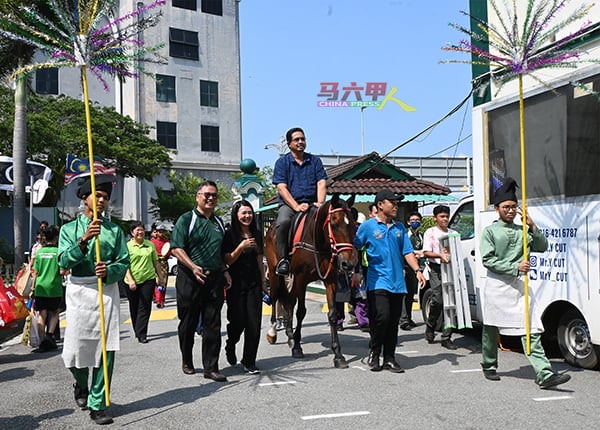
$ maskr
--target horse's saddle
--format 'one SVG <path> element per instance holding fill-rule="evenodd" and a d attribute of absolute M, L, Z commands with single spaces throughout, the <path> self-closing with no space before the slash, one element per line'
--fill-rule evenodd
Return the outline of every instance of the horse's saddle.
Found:
<path fill-rule="evenodd" d="M 291 225 L 288 237 L 287 249 L 291 249 L 291 253 L 293 254 L 297 248 L 293 245 L 303 242 L 303 238 L 305 233 L 306 221 L 309 216 L 316 216 L 317 207 L 311 205 L 307 212 L 300 212 L 294 215 L 292 219 Z"/>

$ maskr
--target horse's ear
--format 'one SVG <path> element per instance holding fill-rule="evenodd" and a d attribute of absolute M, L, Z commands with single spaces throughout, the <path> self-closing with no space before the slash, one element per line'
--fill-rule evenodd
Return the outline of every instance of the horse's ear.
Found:
<path fill-rule="evenodd" d="M 356 195 L 354 194 L 351 195 L 351 196 L 346 202 L 348 206 L 348 207 L 352 207 L 354 204 Z"/>
<path fill-rule="evenodd" d="M 331 199 L 331 206 L 333 207 L 337 207 L 339 199 L 339 193 L 334 193 Z"/>

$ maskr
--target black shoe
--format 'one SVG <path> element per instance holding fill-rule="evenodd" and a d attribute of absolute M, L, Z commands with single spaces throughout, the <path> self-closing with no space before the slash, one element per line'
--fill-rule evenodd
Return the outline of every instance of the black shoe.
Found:
<path fill-rule="evenodd" d="M 74 392 L 74 397 L 77 404 L 80 408 L 85 409 L 87 406 L 87 401 L 89 393 L 88 389 L 80 387 L 78 383 L 74 383 L 76 384 L 73 384 Z"/>
<path fill-rule="evenodd" d="M 411 328 L 413 328 L 417 327 L 417 325 L 411 318 L 408 323 Z"/>
<path fill-rule="evenodd" d="M 404 373 L 404 369 L 392 358 L 388 359 L 384 359 L 383 367 L 381 367 L 385 370 L 389 370 L 394 373 Z"/>
<path fill-rule="evenodd" d="M 361 326 L 360 327 L 360 331 L 363 332 L 370 332 L 370 327 L 367 325 L 363 325 Z"/>
<path fill-rule="evenodd" d="M 217 371 L 213 371 L 213 372 L 204 373 L 204 378 L 214 380 L 212 381 L 221 382 L 226 382 L 227 380 L 228 379 L 224 375 Z"/>
<path fill-rule="evenodd" d="M 188 365 L 184 363 L 182 366 L 182 369 L 183 373 L 190 375 L 195 374 L 195 369 L 193 365 Z"/>
<path fill-rule="evenodd" d="M 404 322 L 403 321 L 400 325 L 400 329 L 407 331 L 410 331 L 411 329 L 411 327 L 408 321 Z"/>
<path fill-rule="evenodd" d="M 337 331 L 344 331 L 344 327 L 343 324 L 338 324 L 337 327 Z"/>
<path fill-rule="evenodd" d="M 90 412 L 90 417 L 96 424 L 103 425 L 110 424 L 114 422 L 113 418 L 106 414 L 105 410 L 100 410 L 96 411 L 92 410 Z"/>
<path fill-rule="evenodd" d="M 245 372 L 252 375 L 259 374 L 261 373 L 260 369 L 259 369 L 254 365 L 247 365 L 249 366 L 244 365 L 244 372 Z"/>
<path fill-rule="evenodd" d="M 541 389 L 545 389 L 553 387 L 567 382 L 571 379 L 570 375 L 566 374 L 553 374 L 553 375 L 541 383 L 540 382 L 540 387 Z"/>
<path fill-rule="evenodd" d="M 289 261 L 285 259 L 281 259 L 278 263 L 276 267 L 276 274 L 282 276 L 284 276 L 289 275 L 290 269 L 290 265 Z"/>
<path fill-rule="evenodd" d="M 144 344 L 148 343 L 148 340 L 145 336 L 143 337 L 138 338 L 138 342 Z"/>
<path fill-rule="evenodd" d="M 425 338 L 429 344 L 430 344 L 434 343 L 435 333 L 433 329 L 431 327 L 427 326 L 426 325 Z"/>
<path fill-rule="evenodd" d="M 237 359 L 235 351 L 235 347 L 231 348 L 228 346 L 225 347 L 227 361 L 231 366 L 235 366 L 237 363 Z"/>
<path fill-rule="evenodd" d="M 451 350 L 455 350 L 458 348 L 453 342 L 451 339 L 446 339 L 448 340 L 444 340 L 441 342 L 441 346 L 447 349 Z"/>
<path fill-rule="evenodd" d="M 491 381 L 498 381 L 501 379 L 499 375 L 497 374 L 495 369 L 490 369 L 486 370 L 483 370 L 484 376 L 487 379 Z"/>
<path fill-rule="evenodd" d="M 382 368 L 379 361 L 379 355 L 374 353 L 375 352 L 370 352 L 368 357 L 368 361 L 367 364 L 371 371 L 380 371 L 383 369 Z"/>

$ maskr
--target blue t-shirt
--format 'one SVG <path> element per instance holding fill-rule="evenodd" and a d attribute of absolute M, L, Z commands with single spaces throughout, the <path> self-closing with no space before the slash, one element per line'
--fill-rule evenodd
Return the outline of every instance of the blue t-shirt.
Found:
<path fill-rule="evenodd" d="M 304 153 L 304 158 L 301 166 L 296 162 L 291 153 L 287 153 L 276 161 L 274 169 L 272 182 L 276 185 L 280 183 L 286 184 L 290 193 L 298 203 L 311 203 L 317 201 L 317 182 L 324 179 L 326 180 L 327 176 L 321 160 L 317 157 L 309 153 Z M 280 202 L 283 203 L 283 199 L 279 197 Z"/>
<path fill-rule="evenodd" d="M 404 255 L 409 254 L 414 251 L 406 229 L 401 222 L 393 222 L 389 227 L 375 218 L 371 218 L 360 225 L 354 240 L 354 246 L 360 251 L 364 246 L 368 262 L 367 283 L 367 291 L 383 289 L 393 293 L 407 293 L 403 270 L 404 264 Z"/>

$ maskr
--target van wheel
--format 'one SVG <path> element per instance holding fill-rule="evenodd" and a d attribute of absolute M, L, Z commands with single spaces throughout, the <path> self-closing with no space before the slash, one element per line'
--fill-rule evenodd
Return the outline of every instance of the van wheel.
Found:
<path fill-rule="evenodd" d="M 595 347 L 592 343 L 587 323 L 577 310 L 570 310 L 560 318 L 557 334 L 559 347 L 565 359 L 569 364 L 580 367 L 590 369 L 594 369 L 598 367 L 598 354 Z"/>
<path fill-rule="evenodd" d="M 178 265 L 174 265 L 171 270 L 172 275 L 177 276 L 178 272 Z"/>
<path fill-rule="evenodd" d="M 428 321 L 430 311 L 431 303 L 432 290 L 428 287 L 423 293 L 421 299 L 421 307 L 423 319 L 425 323 Z M 440 313 L 438 320 L 434 328 L 435 331 L 442 331 L 443 325 L 443 312 Z"/>

